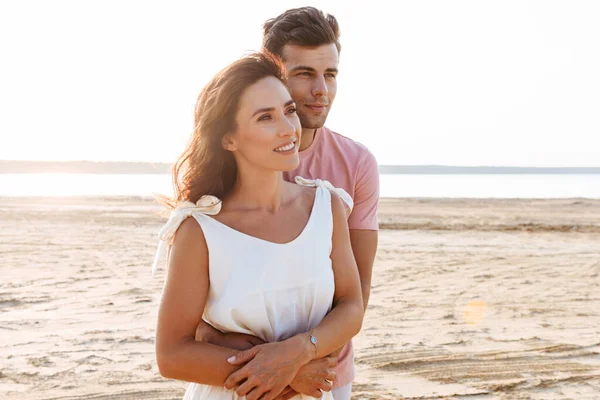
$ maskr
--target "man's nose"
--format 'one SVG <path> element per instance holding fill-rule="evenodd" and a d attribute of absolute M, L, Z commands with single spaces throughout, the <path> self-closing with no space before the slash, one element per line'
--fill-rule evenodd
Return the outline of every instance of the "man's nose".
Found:
<path fill-rule="evenodd" d="M 313 96 L 317 97 L 326 96 L 328 93 L 328 89 L 324 77 L 320 76 L 321 77 L 317 77 L 314 81 L 314 84 L 312 92 Z"/>

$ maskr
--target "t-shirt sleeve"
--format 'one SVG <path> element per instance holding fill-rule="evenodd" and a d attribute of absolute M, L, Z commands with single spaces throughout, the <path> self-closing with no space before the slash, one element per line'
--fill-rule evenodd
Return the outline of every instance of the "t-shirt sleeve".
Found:
<path fill-rule="evenodd" d="M 378 223 L 377 211 L 379 200 L 379 170 L 377 162 L 374 156 L 368 151 L 359 164 L 357 171 L 357 176 L 354 193 L 354 208 L 348 220 L 349 229 L 379 230 Z"/>

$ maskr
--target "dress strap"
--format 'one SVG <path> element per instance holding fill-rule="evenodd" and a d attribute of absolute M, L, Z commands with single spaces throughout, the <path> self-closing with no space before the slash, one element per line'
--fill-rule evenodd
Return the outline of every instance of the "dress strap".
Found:
<path fill-rule="evenodd" d="M 221 200 L 214 196 L 210 195 L 203 195 L 195 204 L 189 201 L 182 201 L 173 209 L 167 222 L 159 232 L 159 242 L 157 252 L 152 267 L 152 274 L 154 275 L 158 267 L 159 262 L 165 251 L 170 248 L 175 234 L 182 222 L 189 217 L 199 214 L 212 215 L 216 215 L 220 212 L 222 204 Z"/>
<path fill-rule="evenodd" d="M 303 186 L 312 187 L 322 187 L 336 193 L 342 199 L 346 206 L 346 212 L 348 217 L 353 208 L 354 204 L 352 197 L 343 189 L 334 187 L 329 181 L 325 180 L 317 179 L 313 180 L 304 178 L 300 176 L 296 176 L 294 179 L 296 183 Z"/>

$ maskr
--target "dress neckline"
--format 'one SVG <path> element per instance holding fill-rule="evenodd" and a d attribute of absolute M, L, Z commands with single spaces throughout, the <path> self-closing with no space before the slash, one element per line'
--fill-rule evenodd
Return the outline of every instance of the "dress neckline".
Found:
<path fill-rule="evenodd" d="M 238 235 L 244 237 L 271 245 L 280 246 L 288 246 L 293 244 L 300 240 L 308 229 L 312 222 L 316 210 L 317 202 L 320 192 L 324 189 L 320 186 L 317 186 L 315 196 L 309 217 L 301 232 L 295 238 L 290 241 L 284 243 L 280 243 L 271 241 L 264 239 L 242 232 L 227 225 L 208 215 L 202 214 L 209 218 L 218 224 Z"/>

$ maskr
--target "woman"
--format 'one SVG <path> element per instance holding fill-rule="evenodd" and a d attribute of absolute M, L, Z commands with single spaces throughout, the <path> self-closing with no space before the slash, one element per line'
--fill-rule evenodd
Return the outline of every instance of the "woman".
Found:
<path fill-rule="evenodd" d="M 343 197 L 350 203 L 347 193 L 330 187 L 327 182 L 297 180 L 300 185 L 284 182 L 281 172 L 294 169 L 299 163 L 298 151 L 301 129 L 294 104 L 286 88 L 281 62 L 269 55 L 258 53 L 237 60 L 214 77 L 200 94 L 195 111 L 195 126 L 191 141 L 174 168 L 175 198 L 167 204 L 173 209 L 170 220 L 161 232 L 162 243 L 155 264 L 164 248 L 170 244 L 169 265 L 158 316 L 156 347 L 157 364 L 163 377 L 193 382 L 186 392 L 185 399 L 228 399 L 269 400 L 290 397 L 300 387 L 295 380 L 299 371 L 314 360 L 322 358 L 343 346 L 360 330 L 363 312 L 358 273 L 350 245 Z M 240 353 L 237 349 L 194 340 L 196 327 L 202 319 L 220 331 L 255 336 L 265 342 Z M 312 398 L 299 394 L 294 399 Z M 327 391 L 322 398 L 332 398 Z"/>

